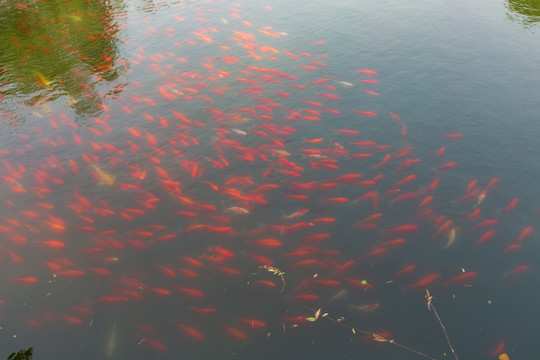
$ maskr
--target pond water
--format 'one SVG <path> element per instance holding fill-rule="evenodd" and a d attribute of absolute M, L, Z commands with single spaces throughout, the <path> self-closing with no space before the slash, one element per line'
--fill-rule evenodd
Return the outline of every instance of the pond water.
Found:
<path fill-rule="evenodd" d="M 538 32 L 539 8 L 528 2 L 339 1 L 199 1 L 65 2 L 44 0 L 33 2 L 2 2 L 0 13 L 0 193 L 3 201 L 0 210 L 0 357 L 33 345 L 37 359 L 125 359 L 359 359 L 497 359 L 503 353 L 513 360 L 534 358 L 539 316 L 533 304 L 538 295 L 540 195 L 537 186 L 540 175 L 540 102 L 540 39 Z"/>

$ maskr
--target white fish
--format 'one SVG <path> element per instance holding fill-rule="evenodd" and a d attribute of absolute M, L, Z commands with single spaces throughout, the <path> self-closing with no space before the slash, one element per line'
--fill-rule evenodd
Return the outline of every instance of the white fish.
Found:
<path fill-rule="evenodd" d="M 351 87 L 354 86 L 353 84 L 348 82 L 337 80 L 334 81 L 342 85 Z"/>
<path fill-rule="evenodd" d="M 448 235 L 448 240 L 447 244 L 442 248 L 445 249 L 452 245 L 452 244 L 455 240 L 456 234 L 457 229 L 454 227 L 455 228 L 451 228 Z"/>
<path fill-rule="evenodd" d="M 228 207 L 230 208 L 226 208 L 225 211 L 236 214 L 250 214 L 250 210 L 244 208 L 238 207 Z"/>
<path fill-rule="evenodd" d="M 246 136 L 247 134 L 248 133 L 244 131 L 239 129 L 234 128 L 230 130 L 234 131 L 233 132 L 239 135 Z"/>

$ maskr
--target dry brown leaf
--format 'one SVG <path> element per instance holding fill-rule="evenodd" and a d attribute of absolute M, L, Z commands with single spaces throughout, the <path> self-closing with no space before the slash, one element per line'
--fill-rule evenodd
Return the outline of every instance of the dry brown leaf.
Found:
<path fill-rule="evenodd" d="M 375 334 L 372 334 L 374 340 L 380 342 L 385 342 L 389 341 L 385 338 L 381 336 L 374 333 Z"/>

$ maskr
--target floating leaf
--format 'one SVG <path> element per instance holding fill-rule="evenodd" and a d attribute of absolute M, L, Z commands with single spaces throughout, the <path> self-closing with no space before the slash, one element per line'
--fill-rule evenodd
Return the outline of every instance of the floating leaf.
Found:
<path fill-rule="evenodd" d="M 351 329 L 353 334 L 356 334 L 356 332 L 354 328 Z"/>
<path fill-rule="evenodd" d="M 363 285 L 367 285 L 369 283 L 365 280 L 361 280 L 361 284 Z"/>
<path fill-rule="evenodd" d="M 507 354 L 505 353 L 501 353 L 503 354 L 500 354 L 498 358 L 500 359 L 498 360 L 509 360 L 509 358 Z"/>
<path fill-rule="evenodd" d="M 314 322 L 317 320 L 315 317 L 310 317 L 306 318 L 307 321 Z"/>
<path fill-rule="evenodd" d="M 320 315 L 322 308 L 319 308 L 315 313 L 314 315 L 315 319 L 318 319 Z"/>
<path fill-rule="evenodd" d="M 384 342 L 388 341 L 387 339 L 381 336 L 374 333 L 372 335 L 374 340 L 380 342 Z"/>

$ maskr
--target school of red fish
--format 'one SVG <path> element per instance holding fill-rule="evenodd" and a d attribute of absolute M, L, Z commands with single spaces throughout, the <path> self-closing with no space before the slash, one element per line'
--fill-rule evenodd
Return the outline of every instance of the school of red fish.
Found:
<path fill-rule="evenodd" d="M 13 326 L 26 326 L 41 331 L 59 323 L 75 327 L 92 326 L 104 312 L 126 307 L 134 313 L 129 326 L 135 332 L 130 345 L 159 353 L 177 345 L 170 337 L 171 330 L 183 344 L 203 344 L 220 341 L 241 343 L 254 338 L 265 339 L 271 331 L 306 326 L 314 308 L 344 302 L 346 310 L 370 316 L 383 308 L 374 292 L 382 286 L 422 297 L 427 287 L 434 293 L 450 293 L 461 287 L 473 286 L 485 275 L 473 259 L 489 247 L 501 253 L 501 282 L 511 282 L 526 276 L 532 267 L 519 259 L 536 230 L 530 225 L 511 230 L 514 236 L 498 236 L 507 216 L 520 206 L 519 198 L 499 193 L 496 202 L 491 197 L 500 185 L 497 178 L 462 179 L 462 193 L 453 195 L 441 190 L 451 173 L 459 172 L 459 164 L 451 156 L 468 135 L 454 132 L 440 134 L 440 147 L 420 153 L 407 130 L 408 119 L 396 109 L 381 109 L 375 100 L 385 90 L 377 70 L 358 65 L 337 77 L 324 39 L 315 39 L 300 49 L 287 48 L 287 33 L 243 19 L 241 4 L 233 4 L 222 12 L 177 4 L 169 10 L 171 22 L 182 24 L 191 13 L 198 27 L 180 35 L 174 28 L 142 25 L 144 36 L 170 42 L 169 48 L 147 49 L 130 39 L 123 42 L 134 51 L 122 59 L 106 58 L 109 66 L 125 70 L 125 79 L 114 98 L 94 98 L 100 112 L 82 121 L 61 110 L 40 113 L 0 149 L 0 187 L 3 203 L 0 227 L 3 241 L 0 252 L 3 289 L 0 307 L 16 306 L 20 296 L 40 296 Z M 289 308 L 279 319 L 235 302 L 238 293 L 250 299 L 269 298 L 286 302 Z M 153 321 L 150 308 L 157 304 L 170 311 L 170 318 Z M 487 354 L 497 355 L 506 347 L 494 341 Z M 437 265 L 441 258 L 453 258 L 453 267 Z M 135 80 L 142 67 L 154 77 Z M 106 82 L 99 75 L 104 69 L 95 69 L 94 80 Z M 465 252 L 473 254 L 462 263 L 458 257 Z M 262 5 L 260 10 L 272 14 L 272 7 Z M 85 87 L 86 76 L 81 74 L 81 86 Z"/>

